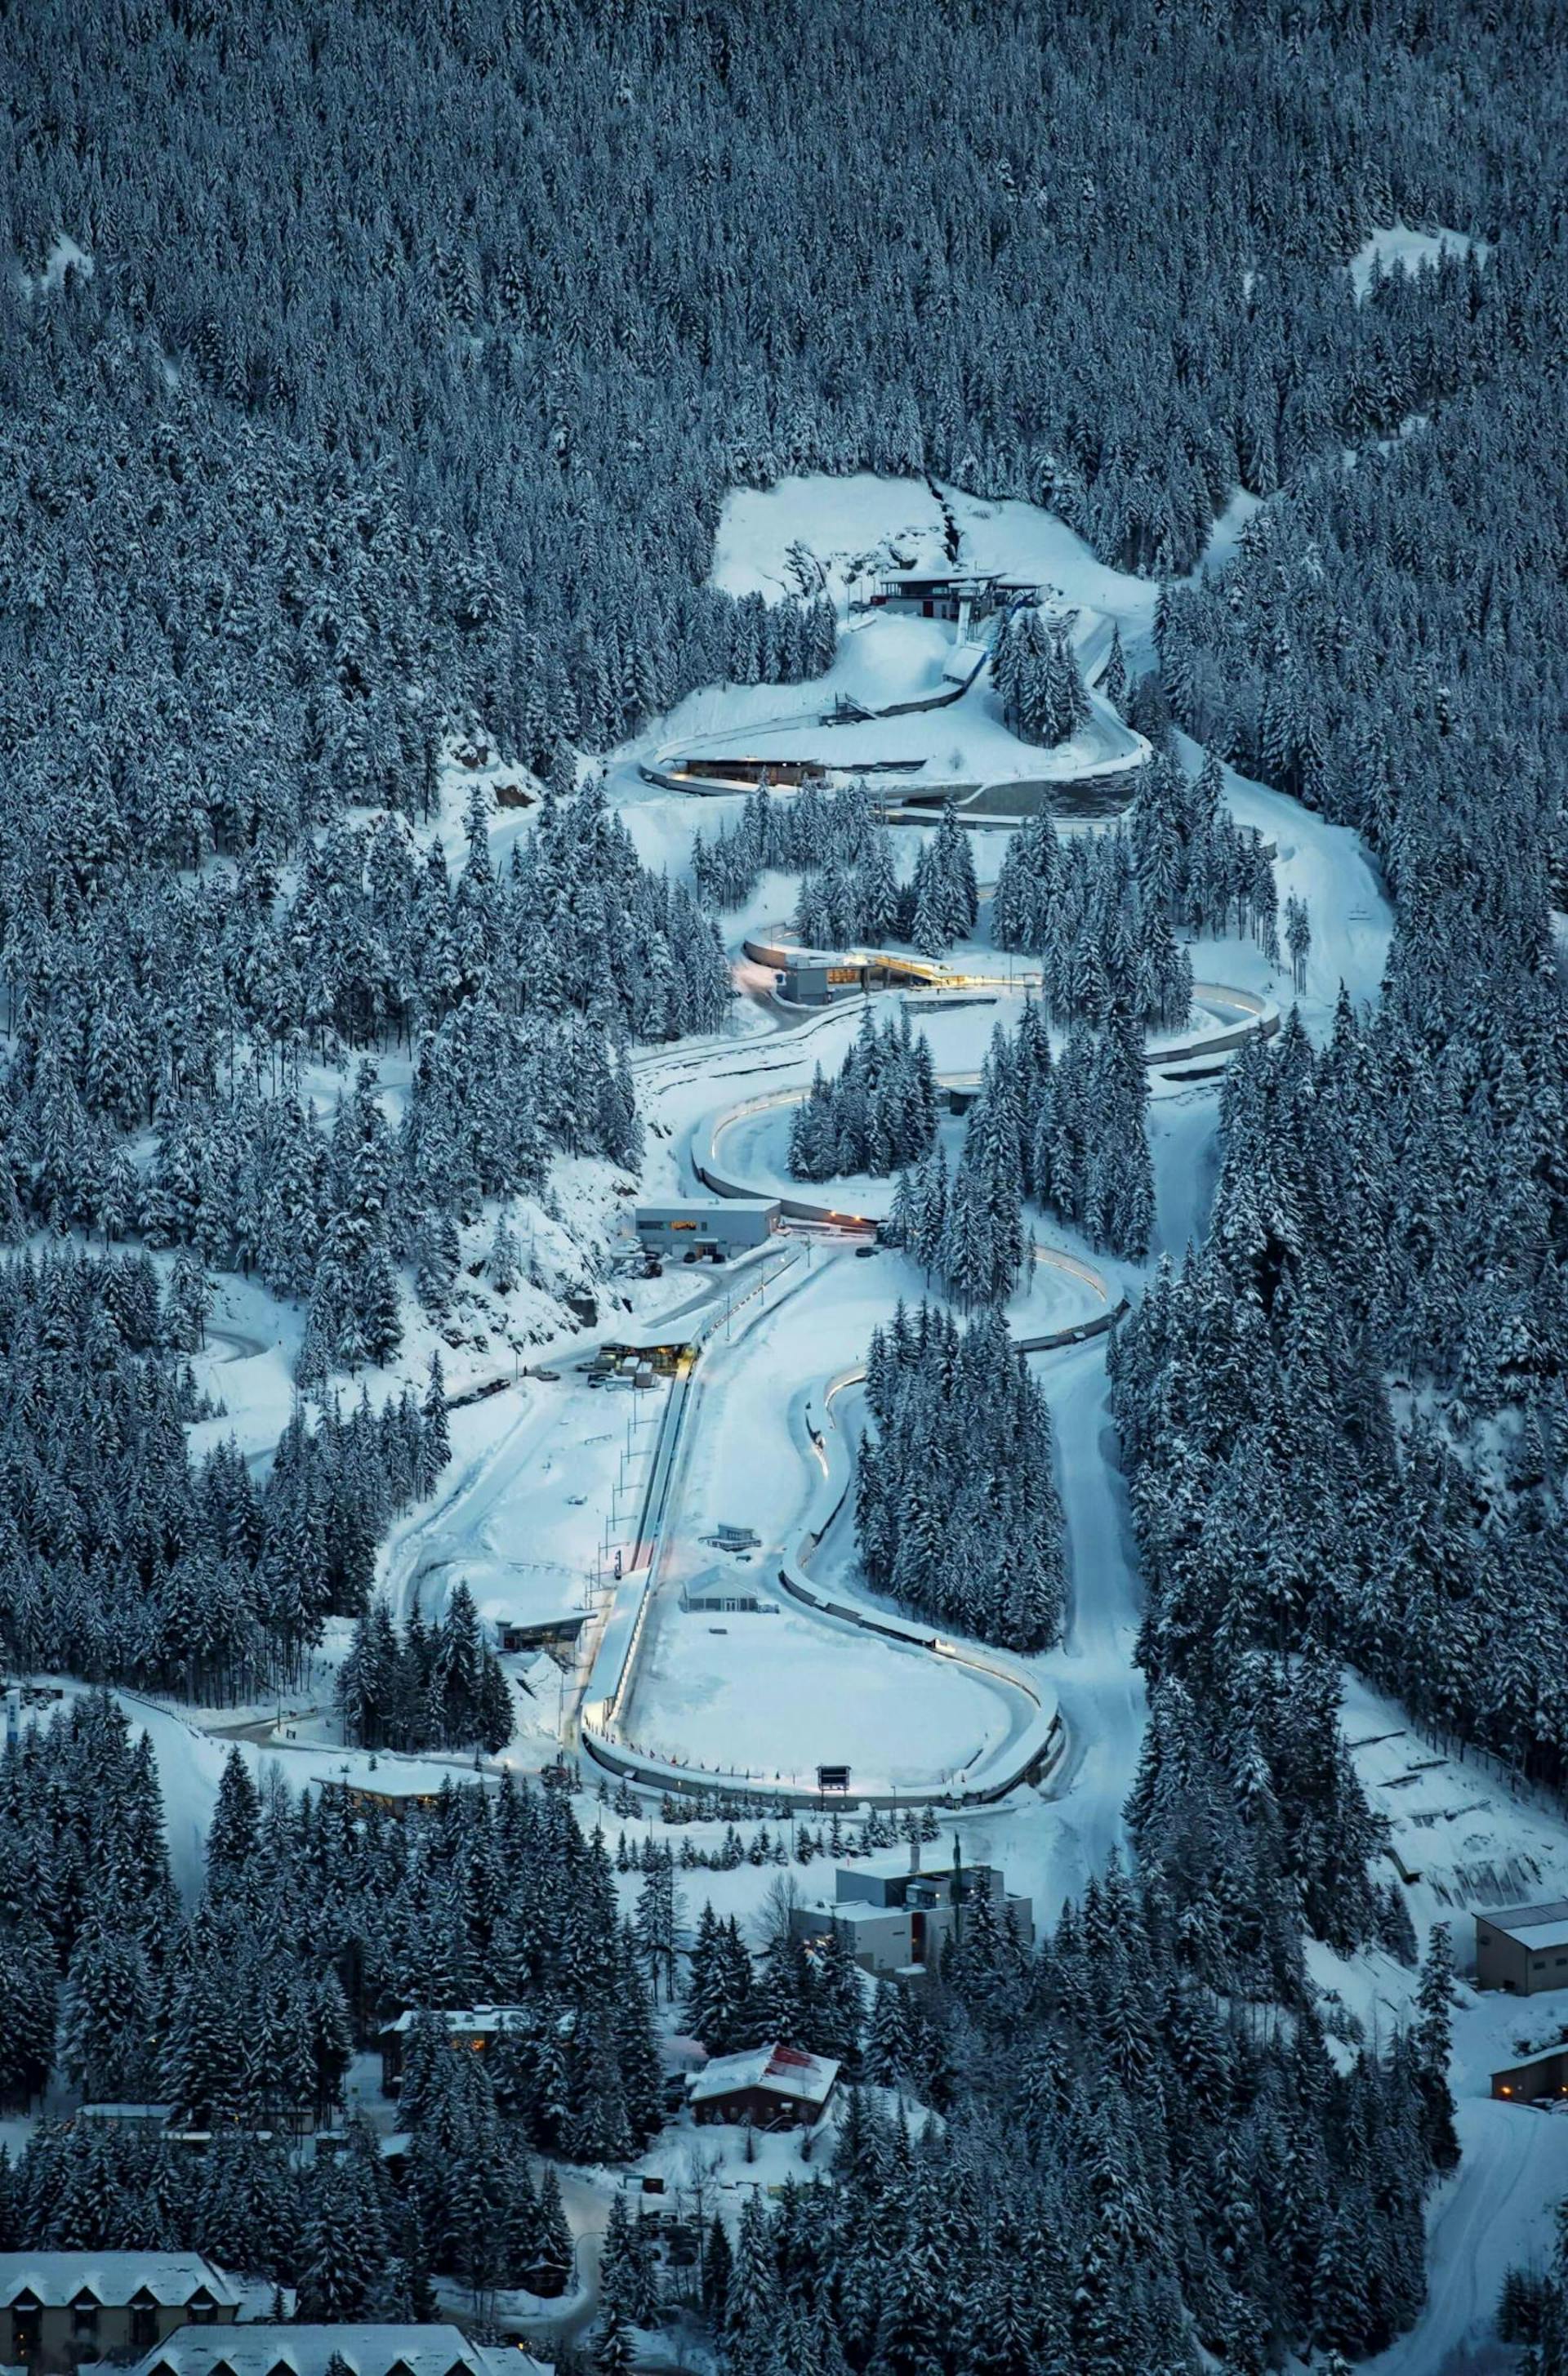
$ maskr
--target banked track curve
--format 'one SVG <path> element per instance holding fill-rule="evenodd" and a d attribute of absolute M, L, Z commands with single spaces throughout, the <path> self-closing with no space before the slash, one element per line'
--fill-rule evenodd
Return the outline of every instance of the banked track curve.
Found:
<path fill-rule="evenodd" d="M 793 1549 L 783 1553 L 776 1572 L 780 1587 L 822 1623 L 872 1634 L 909 1654 L 932 1657 L 966 1671 L 1011 1701 L 1014 1719 L 1004 1740 L 957 1773 L 920 1783 L 849 1790 L 836 1804 L 886 1807 L 930 1804 L 954 1808 L 992 1805 L 1027 1780 L 1040 1780 L 1061 1763 L 1068 1742 L 1055 1697 L 1019 1663 L 998 1650 L 832 1593 L 810 1576 L 809 1562 L 847 1500 L 854 1476 L 852 1459 L 832 1408 L 837 1396 L 864 1379 L 864 1365 L 857 1365 L 830 1379 L 803 1407 L 802 1456 L 822 1472 Z M 691 1766 L 657 1756 L 615 1735 L 618 1707 L 631 1697 L 632 1669 L 629 1661 L 606 1701 L 586 1697 L 578 1729 L 582 1744 L 593 1761 L 613 1775 L 653 1788 L 693 1795 L 715 1790 L 814 1807 L 822 1805 L 821 1790 L 804 1779 Z"/>
<path fill-rule="evenodd" d="M 754 1096 L 695 1125 L 688 1145 L 688 1160 L 697 1179 L 717 1195 L 729 1198 L 769 1198 L 778 1201 L 785 1218 L 864 1233 L 876 1226 L 874 1217 L 851 1213 L 815 1198 L 793 1194 L 778 1195 L 770 1185 L 748 1181 L 726 1169 L 719 1148 L 728 1129 L 756 1113 L 798 1105 L 810 1092 L 797 1087 Z M 1013 1338 L 1017 1349 L 1024 1352 L 1047 1351 L 1080 1343 L 1114 1327 L 1128 1309 L 1125 1295 L 1113 1295 L 1112 1285 L 1093 1265 L 1062 1248 L 1036 1245 L 1036 1263 L 1060 1270 L 1088 1289 L 1104 1308 L 1091 1318 L 1066 1328 Z M 937 1087 L 972 1087 L 979 1075 L 941 1075 Z"/>
<path fill-rule="evenodd" d="M 820 1463 L 830 1501 L 813 1509 L 794 1556 L 785 1555 L 778 1571 L 779 1586 L 821 1621 L 876 1635 L 907 1650 L 944 1658 L 1031 1705 L 1034 1716 L 993 1754 L 965 1773 L 921 1787 L 852 1793 L 858 1804 L 988 1804 L 1058 1762 L 1065 1743 L 1063 1724 L 1026 1670 L 999 1653 L 828 1593 L 810 1577 L 806 1564 L 849 1491 L 850 1467 L 831 1408 L 835 1396 L 864 1374 L 854 1369 L 831 1381 L 822 1392 L 820 1422 L 813 1424 L 813 1403 L 806 1405 L 807 1455 Z M 577 1728 L 583 1747 L 605 1770 L 652 1788 L 693 1794 L 719 1788 L 797 1803 L 819 1803 L 821 1793 L 797 1778 L 789 1779 L 688 1766 L 647 1753 L 614 1735 L 619 1708 L 629 1702 L 672 1492 L 659 1512 L 659 1539 L 652 1544 L 628 1649 L 609 1688 L 595 1699 L 590 1678 Z M 809 1092 L 798 1087 L 745 1099 L 696 1123 L 688 1138 L 687 1159 L 695 1178 L 715 1194 L 735 1199 L 774 1194 L 771 1188 L 727 1170 L 719 1149 L 725 1130 L 752 1113 L 796 1104 Z M 1094 1265 L 1063 1249 L 1036 1246 L 1036 1260 L 1067 1273 L 1099 1298 L 1103 1310 L 1074 1326 L 1013 1339 L 1020 1352 L 1046 1351 L 1075 1346 L 1113 1329 L 1127 1309 L 1127 1301 Z M 1266 1038 L 1279 1028 L 1278 1010 L 1262 997 L 1216 985 L 1194 984 L 1194 993 L 1245 1017 L 1242 1023 L 1176 1049 L 1149 1051 L 1151 1069 L 1229 1051 L 1254 1033 Z M 786 1218 L 864 1234 L 875 1222 L 812 1198 L 790 1194 L 778 1198 Z M 978 1075 L 938 1075 L 938 1087 L 974 1087 Z M 669 1445 L 660 1448 L 666 1477 L 673 1478 L 676 1455 Z M 690 1406 L 683 1393 L 675 1408 L 677 1427 Z"/>

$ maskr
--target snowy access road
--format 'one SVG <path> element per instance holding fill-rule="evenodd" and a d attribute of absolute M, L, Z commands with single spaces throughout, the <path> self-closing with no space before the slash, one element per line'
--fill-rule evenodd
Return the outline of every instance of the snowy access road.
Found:
<path fill-rule="evenodd" d="M 1429 2295 L 1416 2324 L 1385 2352 L 1362 2363 L 1363 2376 L 1497 2376 L 1517 2365 L 1516 2355 L 1495 2338 L 1495 2316 L 1503 2281 L 1511 2266 L 1550 2266 L 1557 2204 L 1568 2194 L 1568 2114 L 1483 2099 L 1460 2100 L 1456 2113 L 1462 2156 L 1459 2170 L 1443 2183 L 1429 2211 Z"/>

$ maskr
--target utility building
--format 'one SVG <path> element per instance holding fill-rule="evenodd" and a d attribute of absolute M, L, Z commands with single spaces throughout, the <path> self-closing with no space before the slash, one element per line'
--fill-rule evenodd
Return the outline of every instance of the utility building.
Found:
<path fill-rule="evenodd" d="M 837 1869 L 836 1898 L 796 1907 L 790 1922 L 795 1935 L 809 1942 L 836 1930 L 846 1941 L 856 1962 L 872 1974 L 883 1976 L 935 1966 L 946 1939 L 958 1934 L 967 1912 L 981 1898 L 988 1900 L 999 1922 L 1010 1922 L 1022 1946 L 1033 1945 L 1032 1901 L 1006 1891 L 1002 1871 L 992 1866 L 955 1863 L 921 1870 L 917 1844 L 907 1865 L 893 1866 L 885 1860 Z"/>
<path fill-rule="evenodd" d="M 1520 2064 L 1494 2072 L 1490 2079 L 1492 2098 L 1526 2104 L 1568 2097 L 1568 2049 L 1559 2048 L 1528 2059 Z"/>
<path fill-rule="evenodd" d="M 870 600 L 869 607 L 953 623 L 965 634 L 969 627 L 1016 600 L 1039 600 L 1039 585 L 1004 578 L 995 574 L 924 576 L 909 573 L 884 578 Z"/>
<path fill-rule="evenodd" d="M 1476 1913 L 1478 1986 L 1526 1995 L 1568 1987 L 1568 1899 Z"/>
<path fill-rule="evenodd" d="M 778 1614 L 779 1602 L 764 1597 L 755 1586 L 716 1569 L 683 1586 L 680 1607 L 688 1613 L 730 1613 Z"/>
<path fill-rule="evenodd" d="M 859 993 L 868 988 L 873 969 L 867 961 L 852 956 L 806 949 L 790 948 L 779 953 L 781 958 L 775 971 L 775 982 L 779 997 L 796 1004 L 825 1005 L 848 993 Z"/>
<path fill-rule="evenodd" d="M 636 1214 L 636 1233 L 646 1252 L 658 1257 L 722 1260 L 761 1245 L 778 1229 L 781 1210 L 779 1201 L 750 1198 L 717 1199 L 674 1201 L 637 1206 Z"/>

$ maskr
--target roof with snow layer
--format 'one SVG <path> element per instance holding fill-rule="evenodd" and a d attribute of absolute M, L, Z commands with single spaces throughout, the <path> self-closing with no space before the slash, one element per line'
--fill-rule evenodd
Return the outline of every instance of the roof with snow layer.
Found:
<path fill-rule="evenodd" d="M 792 2099 L 819 2104 L 826 2102 L 841 2065 L 835 2060 L 814 2056 L 797 2049 L 773 2044 L 713 2060 L 688 2082 L 690 2101 L 702 2102 L 754 2088 Z"/>
<path fill-rule="evenodd" d="M 142 2251 L 16 2251 L 0 2255 L 0 2303 L 8 2307 L 28 2295 L 42 2308 L 67 2307 L 88 2294 L 102 2308 L 123 2308 L 145 2294 L 161 2307 L 181 2307 L 204 2292 L 216 2305 L 238 2307 L 243 2295 L 238 2284 L 199 2254 Z"/>
<path fill-rule="evenodd" d="M 1538 1905 L 1483 1910 L 1477 1918 L 1527 1948 L 1538 1949 L 1568 1944 L 1568 1900 L 1557 1900 Z"/>
<path fill-rule="evenodd" d="M 489 2350 L 471 2342 L 452 2324 L 272 2324 L 222 2327 L 187 2325 L 150 2350 L 136 2364 L 135 2376 L 324 2376 L 335 2355 L 354 2376 L 538 2376 L 538 2363 L 514 2350 Z"/>

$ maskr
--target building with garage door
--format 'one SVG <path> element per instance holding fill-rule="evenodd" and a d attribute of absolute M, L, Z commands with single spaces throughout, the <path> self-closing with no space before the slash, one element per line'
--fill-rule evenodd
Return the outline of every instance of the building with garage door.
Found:
<path fill-rule="evenodd" d="M 1498 1989 L 1524 1996 L 1568 1987 L 1568 1899 L 1476 1913 L 1478 1985 L 1484 1989 Z"/>

